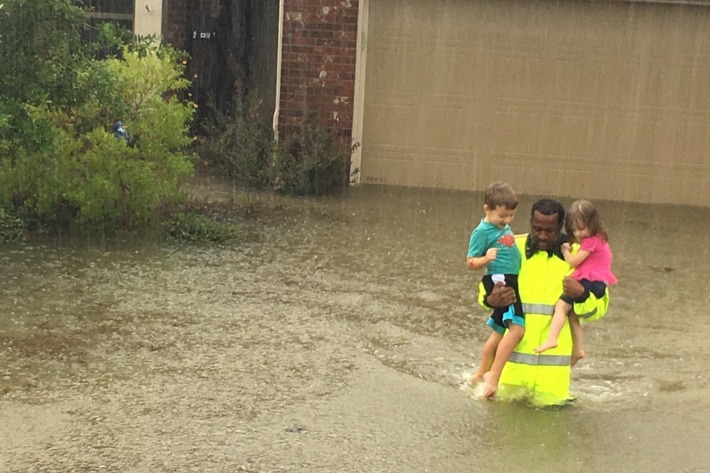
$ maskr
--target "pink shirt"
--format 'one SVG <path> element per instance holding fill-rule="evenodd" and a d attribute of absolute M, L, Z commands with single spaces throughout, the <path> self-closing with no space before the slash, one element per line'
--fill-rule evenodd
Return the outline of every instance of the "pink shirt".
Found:
<path fill-rule="evenodd" d="M 582 240 L 580 249 L 590 252 L 589 256 L 576 268 L 572 275 L 576 280 L 587 279 L 591 281 L 602 281 L 609 285 L 617 283 L 617 279 L 611 271 L 612 255 L 609 245 L 598 236 L 591 236 Z"/>

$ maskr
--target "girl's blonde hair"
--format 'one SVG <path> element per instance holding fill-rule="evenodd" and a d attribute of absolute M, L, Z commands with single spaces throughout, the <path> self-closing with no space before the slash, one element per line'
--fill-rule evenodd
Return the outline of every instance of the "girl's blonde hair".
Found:
<path fill-rule="evenodd" d="M 583 226 L 587 228 L 591 236 L 599 236 L 604 242 L 608 241 L 608 235 L 603 227 L 598 213 L 590 201 L 581 199 L 573 202 L 566 215 L 565 224 L 565 229 L 569 238 L 574 238 L 573 232 L 575 227 Z"/>

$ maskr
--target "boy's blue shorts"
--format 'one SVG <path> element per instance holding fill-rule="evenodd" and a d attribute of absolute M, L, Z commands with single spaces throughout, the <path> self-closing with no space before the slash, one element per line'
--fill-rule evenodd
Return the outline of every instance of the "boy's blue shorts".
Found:
<path fill-rule="evenodd" d="M 512 323 L 520 326 L 525 327 L 525 319 L 515 313 L 515 309 L 514 305 L 510 305 L 507 311 L 504 313 L 502 318 L 504 326 L 499 325 L 494 319 L 495 318 L 491 317 L 487 320 L 486 324 L 499 334 L 503 335 L 509 324 Z"/>

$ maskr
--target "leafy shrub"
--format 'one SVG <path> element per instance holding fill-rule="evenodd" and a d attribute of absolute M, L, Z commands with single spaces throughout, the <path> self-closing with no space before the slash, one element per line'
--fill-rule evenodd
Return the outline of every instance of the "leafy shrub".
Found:
<path fill-rule="evenodd" d="M 345 151 L 345 147 L 334 134 L 319 126 L 306 122 L 299 131 L 280 141 L 270 169 L 271 181 L 274 189 L 285 194 L 306 195 L 319 195 L 347 185 L 347 167 L 349 163 L 349 154 Z"/>
<path fill-rule="evenodd" d="M 269 177 L 268 168 L 275 142 L 271 128 L 261 123 L 259 117 L 260 101 L 253 97 L 244 96 L 240 88 L 236 89 L 234 103 L 230 111 L 224 112 L 214 108 L 213 121 L 203 124 L 205 128 L 207 137 L 202 147 L 202 157 L 211 164 L 224 170 L 228 175 L 247 187 L 261 189 L 269 187 Z"/>
<path fill-rule="evenodd" d="M 20 241 L 24 240 L 23 225 L 22 221 L 19 218 L 6 214 L 5 210 L 0 208 L 0 243 L 20 242 Z"/>
<path fill-rule="evenodd" d="M 200 155 L 208 164 L 225 170 L 228 175 L 240 183 L 252 188 L 275 190 L 284 194 L 305 195 L 323 194 L 348 184 L 347 167 L 349 163 L 349 155 L 343 145 L 334 134 L 317 125 L 318 117 L 316 113 L 311 113 L 299 131 L 276 142 L 271 126 L 261 122 L 261 100 L 245 92 L 242 86 L 237 84 L 234 101 L 228 111 L 221 111 L 215 106 L 210 107 L 214 112 L 210 121 L 202 124 L 206 136 L 201 146 Z"/>
<path fill-rule="evenodd" d="M 180 180 L 192 173 L 192 157 L 187 151 L 192 140 L 187 134 L 194 110 L 194 104 L 178 101 L 176 92 L 186 89 L 188 82 L 183 77 L 183 55 L 174 49 L 143 39 L 120 48 L 120 57 L 110 56 L 101 60 L 93 59 L 92 50 L 81 43 L 80 34 L 87 22 L 83 14 L 70 0 L 5 0 L 0 18 L 0 114 L 0 174 L 4 178 L 0 191 L 0 207 L 10 210 L 27 222 L 37 221 L 60 225 L 93 223 L 105 226 L 129 226 L 149 221 L 158 207 L 179 201 L 182 197 L 179 187 Z M 128 139 L 118 139 L 112 129 L 120 119 L 128 133 Z"/>
<path fill-rule="evenodd" d="M 238 238 L 240 234 L 234 226 L 228 224 L 216 222 L 202 215 L 196 214 L 176 214 L 166 223 L 168 234 L 175 239 L 192 242 L 207 242 L 224 243 Z"/>

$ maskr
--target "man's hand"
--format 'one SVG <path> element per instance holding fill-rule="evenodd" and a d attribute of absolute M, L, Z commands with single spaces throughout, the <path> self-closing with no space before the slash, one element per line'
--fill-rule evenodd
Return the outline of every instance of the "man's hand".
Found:
<path fill-rule="evenodd" d="M 506 307 L 516 302 L 515 291 L 510 287 L 501 282 L 495 284 L 493 289 L 486 299 L 486 304 L 490 307 Z"/>
<path fill-rule="evenodd" d="M 578 298 L 582 296 L 585 292 L 585 288 L 575 279 L 570 276 L 568 276 L 563 279 L 563 290 L 564 294 L 572 298 Z"/>

